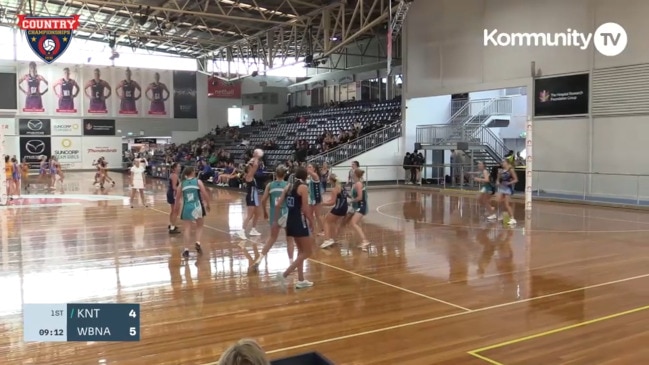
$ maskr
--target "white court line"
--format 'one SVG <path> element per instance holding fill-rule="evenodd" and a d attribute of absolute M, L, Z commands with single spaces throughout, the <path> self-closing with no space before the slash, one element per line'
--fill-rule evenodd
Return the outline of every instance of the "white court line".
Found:
<path fill-rule="evenodd" d="M 420 293 L 395 285 L 376 279 L 360 274 L 332 265 L 320 261 L 318 260 L 310 259 L 308 260 L 330 268 L 361 278 L 390 287 L 415 295 L 450 306 L 460 309 L 467 312 L 472 310 L 465 307 L 455 304 L 433 297 Z"/>
<path fill-rule="evenodd" d="M 0 209 L 8 210 L 11 209 L 27 209 L 36 208 L 59 207 L 81 206 L 81 203 L 58 203 L 54 204 L 39 204 L 17 205 L 12 205 L 0 206 Z"/>
<path fill-rule="evenodd" d="M 612 234 L 617 233 L 640 233 L 649 232 L 649 227 L 648 229 L 636 230 L 559 230 L 537 229 L 526 230 L 533 232 L 556 233 L 608 233 Z M 404 218 L 388 214 L 381 211 L 381 209 L 387 206 L 403 203 L 413 202 L 417 200 L 406 200 L 404 201 L 399 201 L 382 204 L 375 209 L 377 213 L 383 216 L 397 220 L 406 221 L 406 219 Z M 647 222 L 641 222 L 621 220 L 617 220 L 609 218 L 587 217 L 579 215 L 575 215 L 564 213 L 554 213 L 553 211 L 552 215 L 557 215 L 572 216 L 582 218 L 596 219 L 622 222 L 649 225 Z M 447 224 L 428 222 L 418 222 L 429 225 L 440 227 L 447 229 L 455 229 L 459 227 L 470 227 L 472 226 Z M 516 231 L 525 231 L 525 228 L 518 228 L 515 227 L 511 228 L 507 228 Z"/>
<path fill-rule="evenodd" d="M 567 294 L 578 291 L 586 290 L 630 281 L 649 277 L 649 274 L 636 276 L 583 287 L 545 295 L 521 300 L 513 302 L 504 303 L 463 312 L 457 313 L 415 321 L 381 328 L 352 334 L 343 336 L 335 337 L 303 344 L 267 351 L 266 354 L 272 354 L 294 350 L 307 347 L 310 348 L 327 343 L 339 341 L 392 330 L 404 328 L 451 318 L 458 317 L 519 304 L 534 301 L 541 299 Z M 211 362 L 201 365 L 217 365 L 219 362 Z"/>
<path fill-rule="evenodd" d="M 434 301 L 448 305 L 464 311 L 469 311 L 470 309 L 448 302 L 413 291 L 369 277 L 359 274 L 328 264 L 322 262 L 317 260 L 309 259 L 309 261 L 320 264 L 324 266 L 344 272 L 368 280 L 396 289 L 415 295 Z M 206 225 L 203 225 L 203 227 L 219 232 L 230 234 L 230 232 L 217 228 Z M 170 214 L 161 210 L 154 208 L 149 209 L 165 214 Z M 245 240 L 258 244 L 260 243 L 249 239 L 249 238 Z"/>

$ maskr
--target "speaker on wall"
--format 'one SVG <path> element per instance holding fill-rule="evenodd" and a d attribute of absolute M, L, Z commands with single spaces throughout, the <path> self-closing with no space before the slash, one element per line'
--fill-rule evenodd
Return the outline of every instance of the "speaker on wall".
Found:
<path fill-rule="evenodd" d="M 469 145 L 468 142 L 457 142 L 457 150 L 465 151 L 469 149 Z"/>
<path fill-rule="evenodd" d="M 422 149 L 422 147 L 421 143 L 415 143 L 414 146 L 414 150 L 417 151 L 421 149 Z"/>

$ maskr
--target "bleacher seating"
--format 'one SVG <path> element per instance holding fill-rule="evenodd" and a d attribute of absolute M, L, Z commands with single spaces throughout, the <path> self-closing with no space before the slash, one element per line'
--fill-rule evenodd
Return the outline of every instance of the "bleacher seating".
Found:
<path fill-rule="evenodd" d="M 277 148 L 273 150 L 266 150 L 266 160 L 269 165 L 273 166 L 292 158 L 294 151 L 294 143 L 296 139 L 304 139 L 310 144 L 316 143 L 316 139 L 326 131 L 337 133 L 336 131 L 350 129 L 356 121 L 363 123 L 375 123 L 383 125 L 391 123 L 401 118 L 401 112 L 400 99 L 386 101 L 364 101 L 348 102 L 336 107 L 321 107 L 301 108 L 289 111 L 271 120 L 265 121 L 263 125 L 249 126 L 240 129 L 240 137 L 250 143 L 245 146 L 224 136 L 213 136 L 214 141 L 221 147 L 230 151 L 236 162 L 243 162 L 243 155 L 246 150 L 256 146 L 262 145 L 264 141 L 271 140 L 277 144 Z M 299 118 L 304 118 L 305 122 L 299 122 Z"/>

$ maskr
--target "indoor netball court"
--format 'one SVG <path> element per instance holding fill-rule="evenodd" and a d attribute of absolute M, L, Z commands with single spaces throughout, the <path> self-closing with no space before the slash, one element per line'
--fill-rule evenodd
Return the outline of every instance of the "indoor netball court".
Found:
<path fill-rule="evenodd" d="M 645 344 L 649 342 L 649 295 L 644 289 L 649 283 L 646 239 L 649 228 L 649 214 L 644 212 L 535 202 L 533 213 L 526 218 L 522 206 L 516 206 L 517 228 L 484 223 L 472 195 L 451 195 L 422 189 L 374 189 L 369 192 L 371 211 L 363 225 L 373 245 L 367 253 L 355 248 L 357 241 L 345 230 L 340 247 L 319 251 L 308 263 L 306 277 L 316 285 L 304 291 L 283 290 L 271 279 L 288 265 L 285 244 L 278 243 L 256 273 L 248 270 L 261 245 L 255 239 L 243 242 L 230 235 L 241 228 L 244 207 L 239 191 L 212 189 L 212 211 L 208 216 L 202 256 L 181 260 L 182 236 L 170 236 L 166 229 L 168 214 L 164 181 L 153 181 L 154 191 L 147 197 L 152 207 L 130 209 L 118 178 L 117 187 L 101 193 L 91 187 L 92 173 L 69 173 L 66 194 L 22 199 L 24 206 L 39 205 L 39 209 L 1 209 L 1 242 L 2 288 L 0 338 L 2 365 L 40 364 L 203 365 L 215 363 L 225 348 L 243 337 L 258 339 L 273 360 L 314 350 L 335 364 L 441 364 L 452 365 L 643 364 L 649 357 Z M 69 302 L 102 302 L 141 303 L 141 341 L 136 343 L 23 343 L 21 310 L 23 303 L 64 303 Z M 263 238 L 268 231 L 264 221 L 259 223 Z"/>

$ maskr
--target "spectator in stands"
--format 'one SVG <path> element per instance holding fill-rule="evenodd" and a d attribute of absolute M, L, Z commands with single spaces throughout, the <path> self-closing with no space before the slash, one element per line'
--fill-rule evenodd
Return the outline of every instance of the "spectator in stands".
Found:
<path fill-rule="evenodd" d="M 235 178 L 237 177 L 234 165 L 232 162 L 229 162 L 221 174 L 219 174 L 218 178 L 216 181 L 218 186 L 229 186 L 229 184 L 230 180 Z"/>
<path fill-rule="evenodd" d="M 198 179 L 204 182 L 207 182 L 215 176 L 215 173 L 210 164 L 203 160 L 200 160 L 198 166 Z"/>
<path fill-rule="evenodd" d="M 233 345 L 224 352 L 219 360 L 217 365 L 271 365 L 264 351 L 258 343 L 251 339 L 242 339 Z"/>

